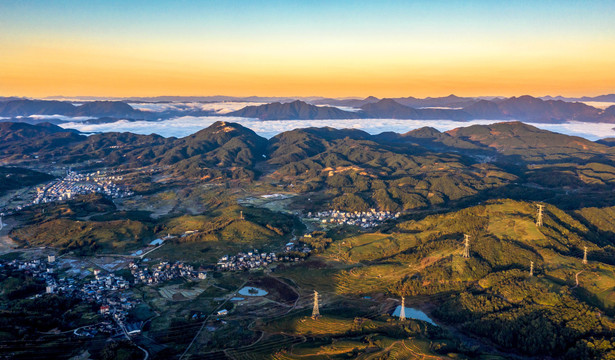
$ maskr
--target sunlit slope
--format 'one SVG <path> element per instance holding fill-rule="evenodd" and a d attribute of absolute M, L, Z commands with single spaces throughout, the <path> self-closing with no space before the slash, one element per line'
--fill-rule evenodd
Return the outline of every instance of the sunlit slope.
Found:
<path fill-rule="evenodd" d="M 584 247 L 588 247 L 589 259 L 601 259 L 598 255 L 610 251 L 609 240 L 594 229 L 587 226 L 585 217 L 578 220 L 567 213 L 550 205 L 546 206 L 543 227 L 536 227 L 537 204 L 510 200 L 495 200 L 484 204 L 445 214 L 428 216 L 420 220 L 403 222 L 389 233 L 362 234 L 334 241 L 321 255 L 338 270 L 314 270 L 315 279 L 310 281 L 314 286 L 319 273 L 326 277 L 332 277 L 335 291 L 341 294 L 366 294 L 384 291 L 398 292 L 403 291 L 409 294 L 434 294 L 444 291 L 459 289 L 483 278 L 490 273 L 510 269 L 516 269 L 529 273 L 530 262 L 534 262 L 534 274 L 546 275 L 564 283 L 574 283 L 574 274 L 584 269 L 584 274 L 595 272 L 609 279 L 613 270 L 610 264 L 590 261 L 588 265 L 582 264 Z M 463 234 L 470 235 L 470 259 L 463 258 Z M 602 280 L 603 285 L 594 285 L 596 292 L 607 291 L 610 282 Z"/>
<path fill-rule="evenodd" d="M 272 179 L 293 182 L 300 191 L 325 191 L 332 199 L 332 206 L 337 209 L 354 211 L 372 208 L 395 211 L 442 205 L 454 201 L 475 196 L 486 190 L 505 186 L 518 177 L 490 164 L 482 164 L 473 159 L 452 153 L 435 153 L 414 145 L 406 144 L 393 145 L 371 139 L 364 132 L 349 130 L 337 130 L 325 128 L 293 130 L 279 135 L 271 139 L 269 164 L 278 167 L 267 176 Z"/>

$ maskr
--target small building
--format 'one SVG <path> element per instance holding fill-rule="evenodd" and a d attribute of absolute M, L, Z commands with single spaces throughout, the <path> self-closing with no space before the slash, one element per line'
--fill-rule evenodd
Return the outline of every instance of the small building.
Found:
<path fill-rule="evenodd" d="M 48 255 L 47 259 L 48 263 L 54 263 L 56 259 L 55 256 L 56 255 Z"/>
<path fill-rule="evenodd" d="M 228 315 L 228 310 L 224 309 L 223 310 L 219 310 L 217 313 L 218 316 L 224 316 Z"/>

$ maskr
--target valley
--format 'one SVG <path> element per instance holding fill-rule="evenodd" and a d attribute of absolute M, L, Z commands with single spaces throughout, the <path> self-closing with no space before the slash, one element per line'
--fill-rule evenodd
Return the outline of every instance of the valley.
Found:
<path fill-rule="evenodd" d="M 0 323 L 0 351 L 28 359 L 40 351 L 86 357 L 121 352 L 137 358 L 167 359 L 375 359 L 414 358 L 485 359 L 560 357 L 568 359 L 612 357 L 615 352 L 615 261 L 614 224 L 615 150 L 608 145 L 544 130 L 519 122 L 468 126 L 445 132 L 426 127 L 406 133 L 371 134 L 353 129 L 313 128 L 289 130 L 267 140 L 237 123 L 218 122 L 188 137 L 176 138 L 126 133 L 105 133 L 86 136 L 51 125 L 0 123 L 2 174 L 3 204 L 3 246 L 0 252 L 0 303 L 7 318 Z M 66 290 L 45 289 L 50 281 L 82 287 L 98 279 L 125 279 L 130 287 L 102 289 L 105 301 L 80 297 Z M 406 308 L 422 311 L 433 322 L 391 315 L 404 298 Z M 52 254 L 60 265 L 49 265 L 50 271 L 27 272 L 18 265 L 47 259 Z M 58 191 L 37 201 L 36 189 L 51 185 Z M 538 227 L 538 205 L 544 206 L 542 225 Z M 36 320 L 37 316 L 57 319 L 46 325 Z M 58 311 L 51 315 L 44 309 L 52 304 Z M 313 316 L 315 295 L 320 316 Z M 91 187 L 93 183 L 105 185 L 99 190 Z M 133 304 L 120 311 L 123 301 Z M 258 288 L 252 295 L 245 287 Z"/>

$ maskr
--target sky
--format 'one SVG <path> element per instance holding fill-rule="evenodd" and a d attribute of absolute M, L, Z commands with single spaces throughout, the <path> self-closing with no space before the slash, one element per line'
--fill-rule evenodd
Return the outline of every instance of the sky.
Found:
<path fill-rule="evenodd" d="M 0 96 L 154 96 L 165 95 L 304 96 L 357 97 L 444 96 L 452 93 L 462 96 L 496 95 L 507 96 L 528 94 L 533 95 L 591 96 L 615 92 L 615 1 L 471 1 L 361 1 L 291 1 L 192 1 L 0 0 Z"/>

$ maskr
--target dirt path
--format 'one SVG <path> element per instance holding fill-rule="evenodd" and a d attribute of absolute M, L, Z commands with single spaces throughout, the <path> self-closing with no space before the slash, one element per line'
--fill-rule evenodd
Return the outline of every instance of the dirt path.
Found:
<path fill-rule="evenodd" d="M 576 284 L 573 288 L 573 289 L 579 286 L 579 275 L 585 271 L 583 270 L 581 271 L 576 273 L 575 276 L 575 280 Z"/>

